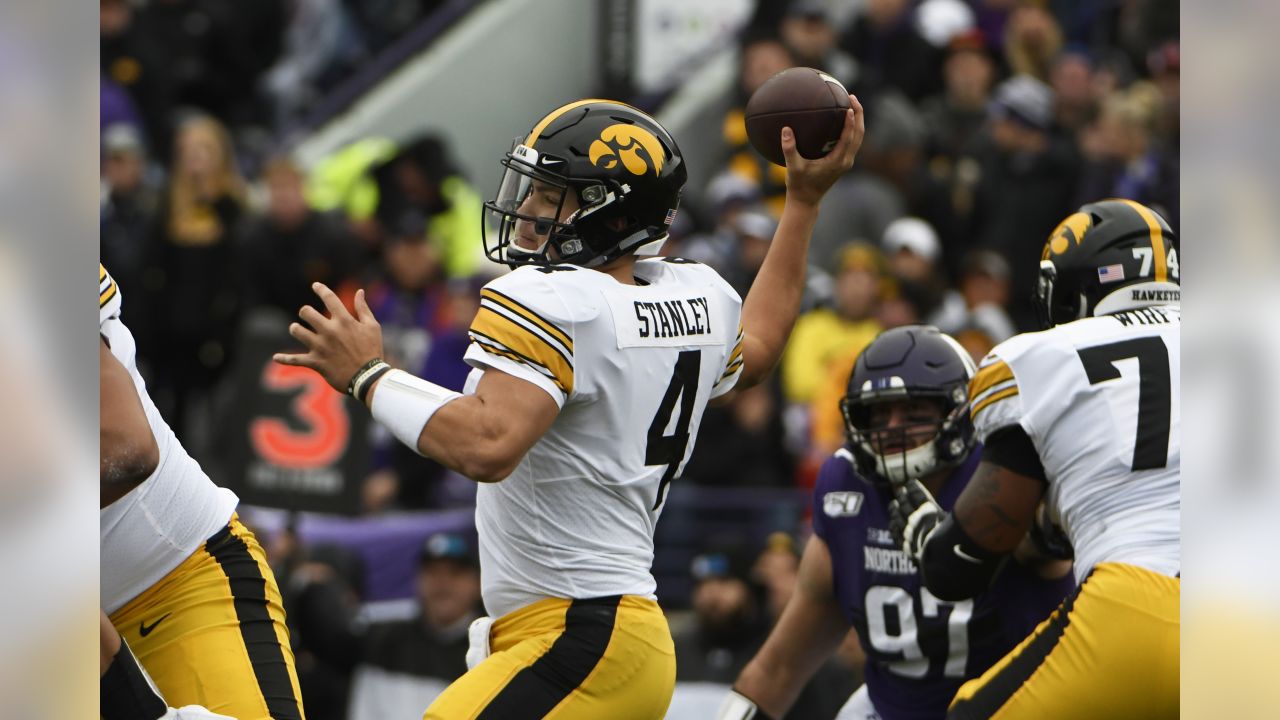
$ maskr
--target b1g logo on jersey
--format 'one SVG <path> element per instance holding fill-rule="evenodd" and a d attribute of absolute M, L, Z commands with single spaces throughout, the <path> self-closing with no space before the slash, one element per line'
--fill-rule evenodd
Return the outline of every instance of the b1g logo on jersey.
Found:
<path fill-rule="evenodd" d="M 652 168 L 655 175 L 660 174 L 664 161 L 664 153 L 662 144 L 653 134 L 644 128 L 633 125 L 620 123 L 606 127 L 597 140 L 593 141 L 588 150 L 589 158 L 593 165 L 607 169 L 615 169 L 621 161 L 622 167 L 632 174 L 639 176 L 645 175 Z"/>
<path fill-rule="evenodd" d="M 860 511 L 864 498 L 863 493 L 848 491 L 837 491 L 824 494 L 823 499 L 823 511 L 829 517 L 847 517 L 856 516 Z"/>

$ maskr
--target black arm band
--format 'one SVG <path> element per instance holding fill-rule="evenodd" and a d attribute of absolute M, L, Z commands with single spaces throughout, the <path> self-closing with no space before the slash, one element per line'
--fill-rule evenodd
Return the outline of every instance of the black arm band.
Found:
<path fill-rule="evenodd" d="M 100 681 L 100 714 L 103 720 L 152 720 L 163 717 L 168 711 L 167 704 L 149 682 L 126 642 L 122 638 L 120 648 Z"/>
<path fill-rule="evenodd" d="M 969 538 L 952 515 L 948 515 L 941 525 L 931 533 L 925 545 L 920 565 L 920 569 L 925 586 L 940 600 L 957 601 L 971 598 L 986 589 L 1003 563 L 1003 556 L 980 547 Z"/>
<path fill-rule="evenodd" d="M 1038 453 L 1031 439 L 1019 425 L 1012 425 L 1000 429 L 989 436 L 983 445 L 982 460 L 1025 476 L 1047 482 L 1046 474 Z"/>

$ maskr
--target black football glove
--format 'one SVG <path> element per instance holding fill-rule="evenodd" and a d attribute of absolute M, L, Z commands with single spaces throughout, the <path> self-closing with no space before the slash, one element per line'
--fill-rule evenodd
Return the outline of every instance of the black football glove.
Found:
<path fill-rule="evenodd" d="M 945 518 L 947 513 L 940 507 L 926 488 L 917 480 L 912 479 L 894 486 L 895 499 L 889 504 L 889 528 L 895 542 L 899 543 L 904 553 L 918 564 L 926 541 L 929 535 Z"/>

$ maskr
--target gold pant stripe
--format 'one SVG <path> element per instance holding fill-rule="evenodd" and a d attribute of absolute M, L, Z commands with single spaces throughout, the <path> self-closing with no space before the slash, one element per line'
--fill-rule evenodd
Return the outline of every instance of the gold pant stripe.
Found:
<path fill-rule="evenodd" d="M 497 619 L 492 629 L 490 657 L 453 683 L 425 712 L 425 720 L 475 720 L 484 718 L 570 720 L 616 719 L 621 720 L 657 720 L 665 715 L 675 684 L 674 651 L 665 617 L 654 601 L 634 596 L 616 598 L 581 601 L 548 598 Z"/>
<path fill-rule="evenodd" d="M 978 678 L 965 683 L 956 694 L 947 717 L 956 720 L 979 718 L 986 720 L 1081 718 L 1177 718 L 1179 707 L 1180 580 L 1122 563 L 1103 563 L 1096 566 L 1083 583 L 1031 635 Z"/>
<path fill-rule="evenodd" d="M 275 720 L 304 718 L 280 593 L 263 551 L 250 531 L 235 519 L 168 575 L 111 616 L 111 620 L 172 707 L 197 704 L 240 720 Z"/>

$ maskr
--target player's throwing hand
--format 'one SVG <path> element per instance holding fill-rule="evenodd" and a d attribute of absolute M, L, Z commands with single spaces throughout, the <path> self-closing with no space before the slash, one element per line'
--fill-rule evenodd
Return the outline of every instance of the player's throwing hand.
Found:
<path fill-rule="evenodd" d="M 336 391 L 346 392 L 349 384 L 356 373 L 371 360 L 382 356 L 381 329 L 366 301 L 364 291 L 357 291 L 354 302 L 355 316 L 351 314 L 333 291 L 322 283 L 316 282 L 311 285 L 329 313 L 328 318 L 311 306 L 305 306 L 299 310 L 299 318 L 306 324 L 295 322 L 289 326 L 289 334 L 304 345 L 308 352 L 299 354 L 277 353 L 272 358 L 281 364 L 301 366 L 316 370 Z"/>

